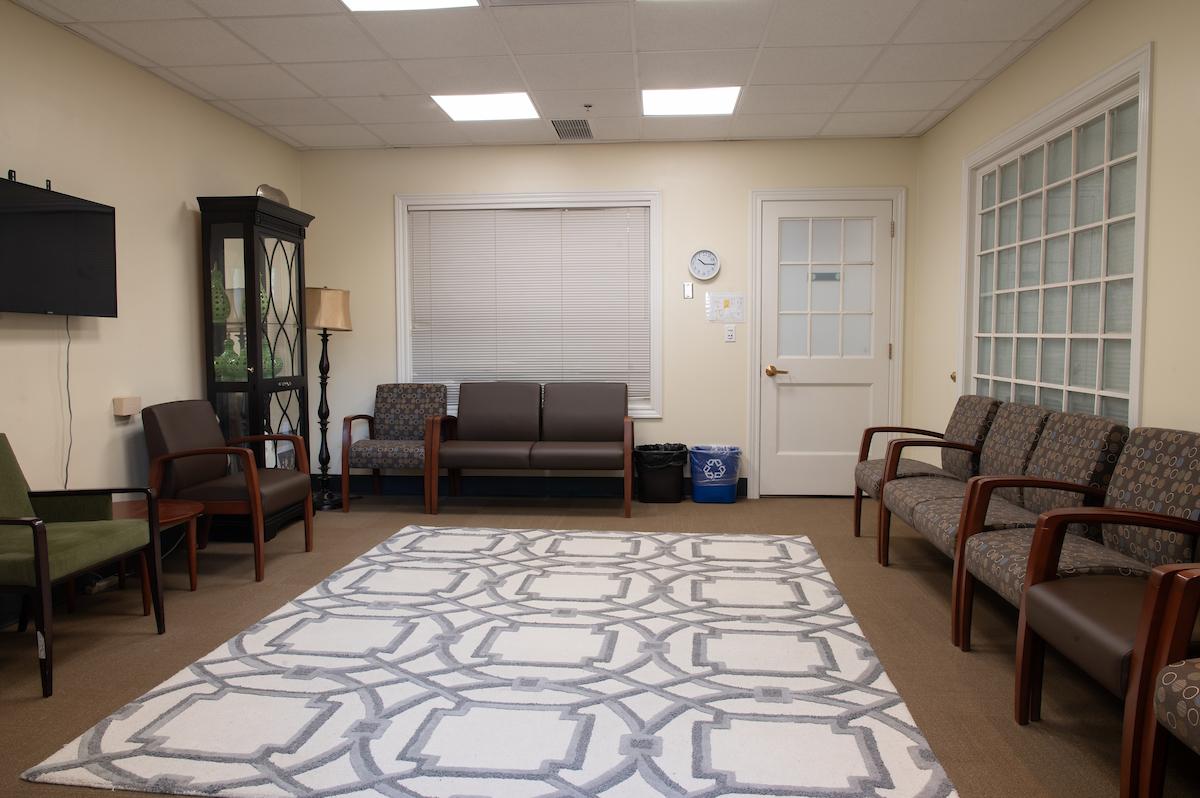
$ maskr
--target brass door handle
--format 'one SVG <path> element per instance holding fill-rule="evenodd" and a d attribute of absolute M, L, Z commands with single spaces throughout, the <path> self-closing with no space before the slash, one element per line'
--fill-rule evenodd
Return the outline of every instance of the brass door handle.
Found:
<path fill-rule="evenodd" d="M 767 376 L 773 377 L 779 374 L 787 374 L 790 372 L 787 370 L 779 369 L 773 364 L 771 364 L 766 367 L 765 372 Z"/>
<path fill-rule="evenodd" d="M 957 371 L 955 370 L 951 372 L 949 376 L 952 383 L 956 383 L 958 378 Z"/>

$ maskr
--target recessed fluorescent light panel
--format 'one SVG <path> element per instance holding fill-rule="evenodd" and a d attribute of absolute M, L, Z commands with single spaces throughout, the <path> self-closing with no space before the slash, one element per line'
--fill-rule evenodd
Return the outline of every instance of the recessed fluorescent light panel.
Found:
<path fill-rule="evenodd" d="M 433 96 L 432 99 L 455 121 L 471 121 L 537 119 L 538 114 L 527 93 L 523 92 L 507 93 L 467 95 L 451 95 Z"/>
<path fill-rule="evenodd" d="M 729 115 L 733 113 L 740 91 L 740 86 L 708 88 L 656 90 L 643 90 L 643 114 L 647 116 L 678 116 Z"/>
<path fill-rule="evenodd" d="M 349 10 L 355 12 L 421 10 L 466 7 L 475 7 L 479 5 L 478 0 L 341 0 Z"/>

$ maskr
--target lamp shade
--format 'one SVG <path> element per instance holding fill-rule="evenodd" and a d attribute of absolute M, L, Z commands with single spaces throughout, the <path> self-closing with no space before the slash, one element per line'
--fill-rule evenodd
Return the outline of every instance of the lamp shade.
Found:
<path fill-rule="evenodd" d="M 320 329 L 340 331 L 352 331 L 350 308 L 350 291 L 341 289 L 319 288 L 305 288 L 306 318 L 306 326 L 310 329 Z"/>

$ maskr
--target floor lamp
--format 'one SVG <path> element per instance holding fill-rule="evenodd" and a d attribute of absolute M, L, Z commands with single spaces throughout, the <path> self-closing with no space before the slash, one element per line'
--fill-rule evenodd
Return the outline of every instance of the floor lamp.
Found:
<path fill-rule="evenodd" d="M 320 447 L 319 452 L 320 478 L 319 489 L 314 496 L 314 507 L 320 511 L 341 508 L 342 497 L 329 488 L 329 472 L 330 454 L 327 443 L 329 408 L 327 397 L 330 367 L 328 344 L 331 331 L 352 331 L 350 312 L 350 294 L 348 290 L 324 288 L 305 288 L 306 324 L 308 329 L 319 330 L 322 344 L 319 364 L 320 400 L 318 407 L 318 417 L 320 433 Z"/>

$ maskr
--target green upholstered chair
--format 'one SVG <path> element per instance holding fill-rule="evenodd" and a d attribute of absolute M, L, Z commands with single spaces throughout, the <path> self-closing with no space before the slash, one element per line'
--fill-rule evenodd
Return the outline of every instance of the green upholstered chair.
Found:
<path fill-rule="evenodd" d="M 161 582 L 161 555 L 156 494 L 148 488 L 93 489 L 31 492 L 6 435 L 0 432 L 0 591 L 22 595 L 22 613 L 18 631 L 24 633 L 30 608 L 34 615 L 43 697 L 52 695 L 52 616 L 51 587 L 84 572 L 138 553 L 144 560 L 159 635 L 165 631 Z M 139 493 L 145 497 L 149 521 L 112 519 L 112 494 Z"/>

